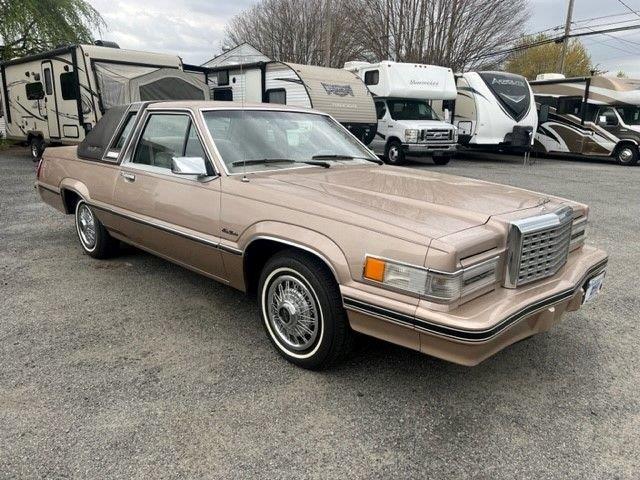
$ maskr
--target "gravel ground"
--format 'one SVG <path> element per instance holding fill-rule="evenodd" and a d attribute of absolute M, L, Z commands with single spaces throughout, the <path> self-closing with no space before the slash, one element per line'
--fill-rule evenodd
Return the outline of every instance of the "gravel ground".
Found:
<path fill-rule="evenodd" d="M 152 256 L 129 248 L 112 261 L 96 261 L 81 253 L 71 220 L 38 201 L 33 188 L 33 165 L 22 150 L 0 152 L 0 478 L 428 478 L 638 478 L 640 463 L 639 295 L 635 276 L 640 268 L 639 230 L 640 168 L 623 168 L 610 163 L 544 159 L 524 168 L 518 158 L 458 160 L 445 167 L 413 164 L 411 168 L 434 169 L 562 195 L 591 204 L 590 242 L 609 251 L 610 261 L 605 289 L 599 300 L 570 315 L 554 330 L 515 345 L 472 369 L 461 367 L 374 340 L 363 341 L 348 362 L 329 372 L 313 373 L 293 367 L 276 355 L 257 321 L 255 304 L 242 294 Z"/>

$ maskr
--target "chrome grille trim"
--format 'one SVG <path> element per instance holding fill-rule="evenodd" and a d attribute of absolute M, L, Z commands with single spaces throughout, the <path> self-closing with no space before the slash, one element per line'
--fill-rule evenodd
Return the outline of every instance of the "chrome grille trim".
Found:
<path fill-rule="evenodd" d="M 439 143 L 452 141 L 454 136 L 454 129 L 424 129 L 420 131 L 419 137 L 419 141 L 427 143 Z"/>
<path fill-rule="evenodd" d="M 507 261 L 505 270 L 504 287 L 512 288 L 554 275 L 566 262 L 572 235 L 573 211 L 570 207 L 564 207 L 554 212 L 511 222 L 507 245 Z"/>

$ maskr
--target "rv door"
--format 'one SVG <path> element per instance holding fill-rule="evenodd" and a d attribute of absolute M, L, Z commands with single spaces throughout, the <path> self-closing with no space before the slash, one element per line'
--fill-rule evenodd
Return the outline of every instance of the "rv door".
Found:
<path fill-rule="evenodd" d="M 60 139 L 60 129 L 57 102 L 56 92 L 54 80 L 53 64 L 50 60 L 46 60 L 41 63 L 43 85 L 45 94 L 44 98 L 49 134 L 49 138 L 54 139 Z"/>

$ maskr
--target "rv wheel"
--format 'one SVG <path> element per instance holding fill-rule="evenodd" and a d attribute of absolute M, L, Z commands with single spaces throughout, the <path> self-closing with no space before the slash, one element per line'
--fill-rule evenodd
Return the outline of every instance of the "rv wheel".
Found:
<path fill-rule="evenodd" d="M 447 155 L 444 155 L 440 156 L 433 156 L 433 161 L 435 165 L 439 165 L 439 166 L 448 164 L 451 159 L 451 156 Z"/>
<path fill-rule="evenodd" d="M 615 157 L 618 163 L 621 165 L 629 166 L 637 164 L 639 159 L 638 148 L 632 145 L 628 144 L 623 144 L 616 149 Z"/>
<path fill-rule="evenodd" d="M 402 149 L 401 144 L 398 140 L 392 140 L 387 144 L 385 154 L 385 159 L 388 164 L 395 165 L 400 165 L 404 164 L 406 160 L 404 152 Z"/>
<path fill-rule="evenodd" d="M 31 156 L 33 161 L 35 162 L 39 161 L 44 151 L 44 142 L 42 138 L 38 137 L 32 137 L 29 143 Z"/>

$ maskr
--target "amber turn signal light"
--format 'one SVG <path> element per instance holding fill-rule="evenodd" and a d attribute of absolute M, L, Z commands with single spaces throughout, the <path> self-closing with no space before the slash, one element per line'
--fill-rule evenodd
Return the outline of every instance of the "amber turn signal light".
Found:
<path fill-rule="evenodd" d="M 365 278 L 379 282 L 383 282 L 384 278 L 385 266 L 385 261 L 375 258 L 367 257 L 365 262 L 364 275 Z"/>

